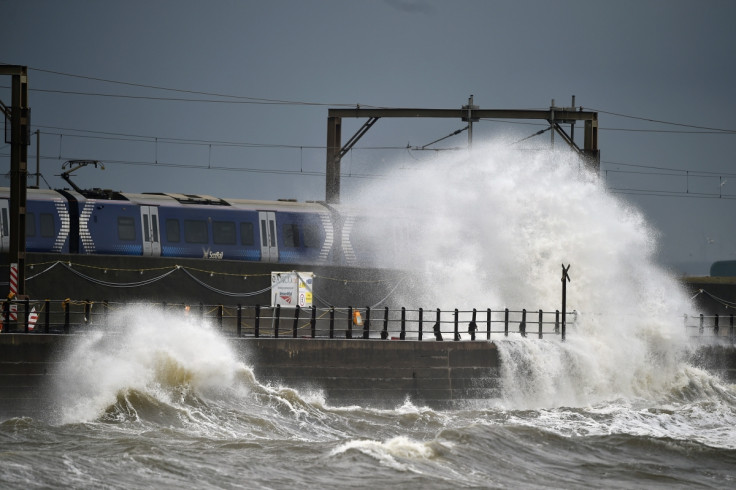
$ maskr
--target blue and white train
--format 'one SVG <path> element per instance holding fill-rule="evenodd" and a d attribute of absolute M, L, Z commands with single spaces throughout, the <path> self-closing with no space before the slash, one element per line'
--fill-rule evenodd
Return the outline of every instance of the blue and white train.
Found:
<path fill-rule="evenodd" d="M 378 252 L 367 237 L 371 220 L 320 202 L 268 201 L 234 199 L 225 200 L 209 196 L 166 193 L 136 194 L 94 190 L 81 193 L 69 190 L 48 190 L 28 189 L 26 212 L 26 252 L 76 254 L 129 255 L 253 261 L 289 264 L 374 265 Z M 7 252 L 9 241 L 9 188 L 0 188 L 0 252 Z"/>

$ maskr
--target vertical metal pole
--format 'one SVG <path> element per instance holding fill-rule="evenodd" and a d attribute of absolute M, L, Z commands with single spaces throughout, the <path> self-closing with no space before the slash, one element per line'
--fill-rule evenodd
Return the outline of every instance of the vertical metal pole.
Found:
<path fill-rule="evenodd" d="M 334 306 L 331 306 L 330 311 L 329 332 L 329 337 L 330 339 L 334 338 L 334 328 L 335 310 Z"/>
<path fill-rule="evenodd" d="M 316 307 L 312 304 L 311 311 L 310 327 L 311 329 L 311 337 L 314 338 L 316 337 Z"/>
<path fill-rule="evenodd" d="M 564 341 L 566 334 L 566 285 L 570 280 L 568 273 L 571 264 L 566 267 L 562 263 L 562 305 L 561 336 L 561 340 Z"/>
<path fill-rule="evenodd" d="M 441 312 L 440 308 L 436 308 L 436 322 L 433 328 L 436 342 L 437 341 L 443 341 L 443 339 L 441 331 Z"/>
<path fill-rule="evenodd" d="M 24 303 L 24 331 L 25 333 L 29 333 L 29 319 L 30 303 L 28 298 L 25 298 Z"/>
<path fill-rule="evenodd" d="M 347 327 L 346 334 L 346 338 L 348 339 L 352 339 L 352 335 L 353 315 L 353 309 L 351 305 L 348 309 Z"/>
<path fill-rule="evenodd" d="M 384 312 L 384 317 L 383 328 L 381 334 L 381 339 L 386 340 L 388 337 L 388 324 L 389 308 L 390 307 L 386 306 Z"/>
<path fill-rule="evenodd" d="M 719 315 L 716 313 L 714 317 L 714 329 L 713 327 L 714 335 L 716 338 L 719 334 Z"/>
<path fill-rule="evenodd" d="M 476 308 L 473 308 L 472 313 L 472 318 L 468 328 L 471 339 L 472 340 L 474 341 L 476 337 L 475 333 L 477 329 L 476 318 L 477 311 Z"/>
<path fill-rule="evenodd" d="M 326 203 L 339 203 L 340 199 L 340 181 L 341 163 L 339 158 L 341 147 L 341 117 L 328 117 L 327 128 L 326 174 Z"/>
<path fill-rule="evenodd" d="M 704 332 L 704 314 L 701 313 L 700 315 L 699 322 L 699 335 L 702 336 Z"/>
<path fill-rule="evenodd" d="M 491 339 L 492 319 L 492 311 L 489 307 L 489 309 L 487 309 L 487 340 Z"/>
<path fill-rule="evenodd" d="M 525 308 L 522 311 L 522 320 L 519 326 L 519 330 L 522 337 L 526 337 L 526 316 L 527 312 Z"/>
<path fill-rule="evenodd" d="M 460 340 L 459 329 L 459 312 L 457 308 L 455 308 L 454 311 L 454 341 L 458 341 Z"/>
<path fill-rule="evenodd" d="M 401 325 L 400 336 L 400 340 L 405 340 L 406 334 L 406 308 L 402 306 L 401 313 Z"/>
<path fill-rule="evenodd" d="M 259 333 L 260 316 L 260 305 L 257 304 L 255 307 L 254 329 L 254 337 L 258 339 L 260 332 Z"/>
<path fill-rule="evenodd" d="M 539 311 L 539 339 L 542 339 L 543 337 L 543 312 L 541 308 Z"/>
<path fill-rule="evenodd" d="M 507 308 L 505 309 L 504 324 L 504 336 L 508 338 L 509 330 L 509 309 Z"/>
<path fill-rule="evenodd" d="M 222 332 L 223 326 L 223 305 L 218 305 L 218 310 L 217 315 L 219 328 Z"/>
<path fill-rule="evenodd" d="M 236 330 L 236 335 L 239 339 L 242 335 L 242 306 L 241 304 L 237 304 L 237 309 Z"/>
<path fill-rule="evenodd" d="M 16 295 L 21 296 L 25 295 L 26 221 L 27 165 L 27 147 L 30 143 L 29 139 L 30 115 L 28 104 L 28 90 L 27 67 L 8 65 L 0 68 L 0 73 L 12 75 L 11 135 L 10 190 L 10 238 L 8 263 L 18 263 L 18 281 Z"/>
<path fill-rule="evenodd" d="M 298 327 L 298 323 L 300 315 L 300 307 L 301 306 L 297 305 L 295 310 L 295 314 L 293 323 L 292 334 L 292 338 L 297 338 Z"/>
<path fill-rule="evenodd" d="M 46 299 L 45 302 L 45 312 L 44 329 L 44 333 L 48 334 L 49 332 L 50 320 L 50 300 Z"/>
<path fill-rule="evenodd" d="M 364 322 L 363 329 L 363 339 L 369 339 L 370 335 L 369 331 L 370 327 L 370 311 L 371 311 L 369 306 L 366 306 L 366 318 Z"/>
<path fill-rule="evenodd" d="M 418 314 L 418 340 L 422 342 L 423 336 L 423 309 L 419 307 Z"/>
<path fill-rule="evenodd" d="M 37 142 L 36 149 L 36 182 L 35 186 L 37 189 L 40 188 L 40 130 L 36 130 L 36 144 Z"/>
<path fill-rule="evenodd" d="M 280 304 L 277 304 L 276 307 L 275 315 L 274 330 L 274 337 L 277 338 L 279 337 L 279 333 L 280 313 Z"/>
<path fill-rule="evenodd" d="M 560 312 L 561 311 L 557 310 L 555 312 L 555 330 L 554 328 L 555 334 L 559 334 L 560 330 Z"/>
<path fill-rule="evenodd" d="M 65 334 L 69 334 L 70 332 L 70 306 L 71 306 L 69 301 L 64 301 L 63 305 L 65 310 L 64 317 L 64 325 L 63 329 Z"/>
<path fill-rule="evenodd" d="M 473 124 L 472 115 L 473 99 L 473 95 L 471 94 L 468 101 L 468 145 L 469 149 L 472 149 L 473 141 Z"/>

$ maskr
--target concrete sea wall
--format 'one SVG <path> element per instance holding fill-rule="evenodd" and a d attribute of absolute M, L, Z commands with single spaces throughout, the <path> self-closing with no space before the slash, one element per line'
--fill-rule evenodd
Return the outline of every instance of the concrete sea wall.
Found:
<path fill-rule="evenodd" d="M 305 390 L 320 390 L 330 405 L 357 405 L 384 408 L 394 407 L 409 398 L 413 403 L 441 409 L 466 406 L 474 401 L 499 397 L 501 359 L 493 342 L 473 341 L 458 342 L 320 339 L 231 338 L 231 343 L 242 360 L 253 368 L 257 381 Z M 0 334 L 0 420 L 18 416 L 43 417 L 54 410 L 52 391 L 66 349 L 83 338 L 78 335 L 9 334 Z M 731 382 L 736 382 L 736 347 L 725 346 L 701 346 L 692 361 Z"/>

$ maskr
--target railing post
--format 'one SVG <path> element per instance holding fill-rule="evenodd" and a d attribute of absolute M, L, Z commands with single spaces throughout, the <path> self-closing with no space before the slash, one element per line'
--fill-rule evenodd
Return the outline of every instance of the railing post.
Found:
<path fill-rule="evenodd" d="M 2 333 L 10 333 L 9 314 L 10 307 L 8 299 L 3 302 L 3 326 Z"/>
<path fill-rule="evenodd" d="M 298 327 L 298 323 L 300 315 L 300 305 L 297 305 L 295 310 L 295 314 L 293 323 L 292 332 L 292 338 L 297 338 Z"/>
<path fill-rule="evenodd" d="M 509 309 L 507 308 L 505 309 L 504 322 L 504 336 L 508 338 L 509 332 Z"/>
<path fill-rule="evenodd" d="M 701 313 L 700 315 L 699 328 L 699 335 L 702 336 L 704 332 L 704 314 Z"/>
<path fill-rule="evenodd" d="M 418 340 L 422 342 L 423 336 L 423 308 L 419 308 L 418 313 Z"/>
<path fill-rule="evenodd" d="M 346 339 L 352 339 L 352 335 L 353 315 L 353 309 L 351 305 L 348 309 L 347 327 L 346 334 Z"/>
<path fill-rule="evenodd" d="M 236 330 L 236 335 L 239 339 L 242 335 L 242 306 L 239 302 L 239 304 L 237 304 L 237 309 Z"/>
<path fill-rule="evenodd" d="M 84 323 L 89 325 L 90 319 L 91 321 L 90 316 L 92 313 L 92 304 L 89 299 L 85 299 L 84 302 Z"/>
<path fill-rule="evenodd" d="M 103 300 L 103 322 L 106 328 L 109 326 L 109 304 L 108 300 Z"/>
<path fill-rule="evenodd" d="M 406 334 L 406 308 L 402 306 L 401 313 L 401 323 L 400 340 L 405 340 Z"/>
<path fill-rule="evenodd" d="M 63 304 L 64 306 L 65 312 L 64 325 L 63 329 L 65 334 L 69 334 L 70 332 L 70 302 L 66 299 Z"/>
<path fill-rule="evenodd" d="M 223 311 L 224 307 L 221 303 L 219 306 L 218 304 L 218 310 L 217 315 L 218 323 L 220 331 L 222 331 L 223 327 Z"/>
<path fill-rule="evenodd" d="M 477 314 L 476 308 L 473 308 L 472 313 L 472 318 L 470 323 L 468 327 L 468 331 L 470 335 L 472 340 L 474 341 L 476 337 L 475 333 L 477 329 L 476 318 L 476 312 Z"/>
<path fill-rule="evenodd" d="M 49 333 L 50 323 L 50 300 L 46 299 L 45 302 L 45 312 L 44 329 L 44 333 L 48 334 Z"/>
<path fill-rule="evenodd" d="M 311 337 L 314 338 L 316 337 L 316 307 L 312 304 L 311 311 L 311 318 L 310 323 L 311 333 Z"/>
<path fill-rule="evenodd" d="M 280 311 L 280 304 L 277 304 L 276 307 L 274 323 L 274 337 L 277 338 L 279 337 Z"/>
<path fill-rule="evenodd" d="M 526 309 L 522 309 L 522 318 L 521 322 L 519 326 L 519 331 L 522 337 L 526 337 L 526 313 L 527 313 Z"/>
<path fill-rule="evenodd" d="M 384 317 L 383 328 L 381 332 L 381 339 L 386 340 L 388 337 L 388 324 L 389 308 L 390 307 L 386 306 L 384 312 Z"/>
<path fill-rule="evenodd" d="M 570 266 L 569 264 L 566 268 L 562 263 L 562 275 L 561 279 L 562 283 L 562 319 L 561 336 L 561 340 L 564 341 L 566 334 L 566 281 L 569 282 L 571 280 L 568 273 Z"/>
<path fill-rule="evenodd" d="M 487 340 L 491 339 L 492 319 L 492 311 L 489 307 L 489 309 L 487 309 Z"/>
<path fill-rule="evenodd" d="M 369 333 L 370 325 L 370 307 L 366 305 L 366 318 L 364 322 L 363 329 L 363 339 L 369 339 L 370 335 Z"/>
<path fill-rule="evenodd" d="M 260 332 L 259 333 L 260 320 L 260 306 L 258 303 L 255 307 L 254 331 L 254 337 L 258 339 Z"/>
<path fill-rule="evenodd" d="M 24 301 L 24 324 L 25 328 L 24 329 L 25 333 L 29 333 L 29 318 L 30 302 L 28 298 L 27 297 Z"/>
<path fill-rule="evenodd" d="M 542 339 L 543 337 L 543 313 L 542 309 L 539 309 L 539 339 Z"/>
<path fill-rule="evenodd" d="M 719 315 L 716 313 L 714 317 L 714 327 L 713 329 L 715 338 L 716 337 L 718 337 L 719 333 Z"/>
<path fill-rule="evenodd" d="M 330 309 L 329 333 L 329 335 L 330 339 L 334 338 L 334 328 L 335 310 L 334 306 L 331 306 Z"/>
<path fill-rule="evenodd" d="M 434 333 L 436 342 L 437 341 L 443 341 L 443 339 L 441 329 L 441 311 L 438 307 L 436 310 L 436 322 L 433 328 Z"/>
<path fill-rule="evenodd" d="M 455 308 L 454 311 L 454 341 L 458 341 L 460 340 L 459 329 L 459 312 L 457 308 Z"/>
<path fill-rule="evenodd" d="M 557 310 L 555 312 L 555 330 L 554 328 L 555 334 L 559 334 L 560 332 L 560 312 L 561 311 Z"/>

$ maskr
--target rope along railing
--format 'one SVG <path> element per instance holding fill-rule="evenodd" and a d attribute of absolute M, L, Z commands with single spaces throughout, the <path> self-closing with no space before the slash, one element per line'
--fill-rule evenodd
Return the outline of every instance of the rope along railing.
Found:
<path fill-rule="evenodd" d="M 513 337 L 543 338 L 554 336 L 564 340 L 565 326 L 559 311 L 495 309 L 459 310 L 390 308 L 314 307 L 309 308 L 253 305 L 216 305 L 173 303 L 126 303 L 68 300 L 7 300 L 2 303 L 1 333 L 79 333 L 88 328 L 125 328 L 117 323 L 114 313 L 125 308 L 140 308 L 143 315 L 147 308 L 155 307 L 161 312 L 218 328 L 225 335 L 240 337 L 262 337 L 323 338 L 457 341 L 464 340 L 488 340 L 501 337 Z M 567 314 L 567 325 L 575 325 L 578 313 L 574 311 Z M 130 321 L 130 315 L 125 314 L 125 321 Z"/>

